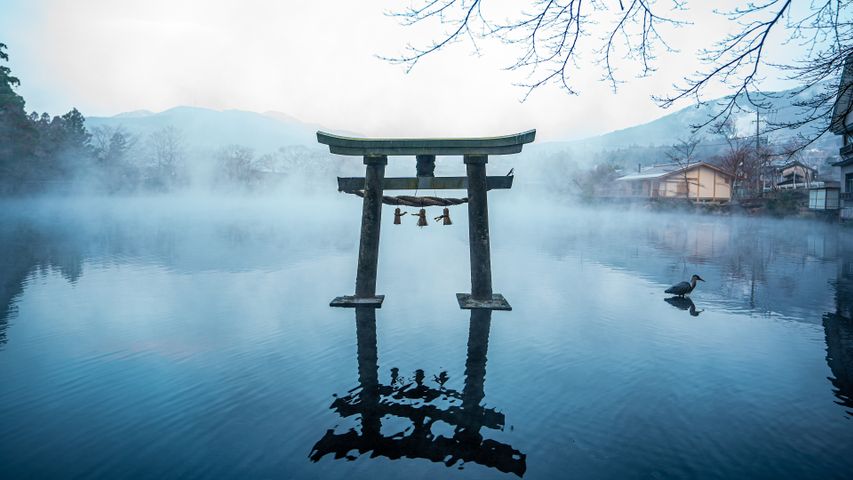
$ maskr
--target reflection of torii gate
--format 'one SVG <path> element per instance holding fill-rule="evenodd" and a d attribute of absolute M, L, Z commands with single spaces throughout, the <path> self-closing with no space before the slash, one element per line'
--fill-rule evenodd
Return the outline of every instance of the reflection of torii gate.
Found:
<path fill-rule="evenodd" d="M 523 476 L 526 470 L 526 455 L 506 444 L 490 439 L 483 439 L 481 428 L 502 429 L 506 420 L 503 414 L 481 405 L 485 396 L 484 386 L 491 311 L 484 309 L 472 309 L 470 322 L 464 387 L 461 393 L 444 387 L 437 389 L 422 384 L 423 372 L 419 371 L 420 380 L 416 377 L 416 386 L 399 384 L 393 376 L 390 386 L 381 384 L 378 373 L 375 309 L 359 306 L 356 310 L 358 370 L 360 388 L 346 396 L 337 398 L 330 407 L 343 417 L 359 414 L 361 421 L 361 433 L 352 430 L 338 435 L 331 428 L 314 446 L 308 458 L 315 462 L 331 452 L 337 458 L 344 458 L 351 450 L 392 459 L 407 458 L 422 458 L 452 466 L 459 461 L 474 463 Z M 410 419 L 413 424 L 412 432 L 405 436 L 403 432 L 388 436 L 381 435 L 381 419 L 387 415 Z M 455 427 L 452 437 L 436 436 L 430 431 L 433 423 L 439 420 Z M 462 402 L 442 409 L 431 402 L 442 398 Z"/>
<path fill-rule="evenodd" d="M 510 306 L 503 296 L 492 292 L 487 197 L 488 189 L 511 187 L 511 177 L 486 177 L 487 156 L 520 153 L 524 144 L 534 141 L 535 129 L 521 134 L 488 138 L 424 139 L 361 139 L 342 137 L 317 131 L 318 142 L 329 146 L 331 154 L 363 156 L 366 167 L 365 178 L 339 178 L 339 191 L 363 191 L 363 210 L 355 295 L 338 297 L 331 302 L 332 306 L 356 307 L 361 306 L 380 307 L 385 296 L 376 294 L 376 282 L 383 190 L 418 189 L 453 189 L 468 188 L 469 240 L 472 290 L 470 294 L 457 294 L 460 308 L 511 310 Z M 387 156 L 414 155 L 417 160 L 417 178 L 384 178 Z M 467 177 L 433 177 L 436 155 L 463 155 L 467 173 Z"/>

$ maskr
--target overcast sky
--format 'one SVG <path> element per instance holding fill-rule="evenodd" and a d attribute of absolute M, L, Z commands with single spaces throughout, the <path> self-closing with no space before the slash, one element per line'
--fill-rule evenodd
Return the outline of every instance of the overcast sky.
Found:
<path fill-rule="evenodd" d="M 504 70 L 514 60 L 513 51 L 497 43 L 483 43 L 478 57 L 467 43 L 456 44 L 418 64 L 411 73 L 376 56 L 400 54 L 408 42 L 425 42 L 433 29 L 404 27 L 383 12 L 409 3 L 377 0 L 339 1 L 263 0 L 222 1 L 200 0 L 0 0 L 0 42 L 8 43 L 12 72 L 23 81 L 19 91 L 28 102 L 27 109 L 60 113 L 75 107 L 91 117 L 141 109 L 159 111 L 180 105 L 225 109 L 284 112 L 306 122 L 375 136 L 428 135 L 496 135 L 537 128 L 541 140 L 581 138 L 645 122 L 670 113 L 657 107 L 649 95 L 667 93 L 670 84 L 697 67 L 696 52 L 709 38 L 718 37 L 727 25 L 708 11 L 693 10 L 694 25 L 680 29 L 669 39 L 681 52 L 660 57 L 656 75 L 639 81 L 626 73 L 628 82 L 615 93 L 601 79 L 601 70 L 586 60 L 573 72 L 580 95 L 570 96 L 553 85 L 541 88 L 522 104 L 524 90 L 512 84 L 524 80 L 520 73 Z"/>

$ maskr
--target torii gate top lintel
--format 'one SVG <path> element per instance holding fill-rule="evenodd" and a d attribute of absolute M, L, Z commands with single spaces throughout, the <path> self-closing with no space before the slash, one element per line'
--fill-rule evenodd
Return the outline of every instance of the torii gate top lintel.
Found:
<path fill-rule="evenodd" d="M 498 155 L 520 153 L 524 144 L 530 143 L 535 140 L 536 129 L 510 135 L 494 137 L 452 138 L 357 138 L 340 136 L 320 131 L 317 132 L 318 143 L 328 145 L 332 154 L 359 156 L 392 156 L 415 155 Z"/>

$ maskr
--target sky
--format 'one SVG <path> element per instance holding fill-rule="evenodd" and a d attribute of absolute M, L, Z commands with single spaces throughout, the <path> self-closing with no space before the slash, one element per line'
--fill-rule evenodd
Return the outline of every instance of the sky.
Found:
<path fill-rule="evenodd" d="M 688 13 L 694 24 L 669 32 L 669 40 L 679 52 L 658 57 L 656 74 L 639 80 L 629 73 L 631 66 L 624 63 L 623 83 L 615 93 L 601 78 L 601 71 L 587 56 L 572 70 L 579 95 L 569 95 L 552 84 L 538 89 L 523 103 L 524 89 L 513 84 L 524 81 L 523 73 L 507 70 L 517 52 L 495 41 L 480 42 L 479 54 L 466 42 L 457 43 L 419 62 L 411 72 L 379 57 L 401 55 L 408 43 L 423 45 L 443 30 L 441 25 L 405 26 L 385 13 L 410 3 L 374 0 L 344 1 L 262 0 L 224 1 L 198 0 L 0 0 L 0 42 L 7 43 L 11 70 L 23 82 L 18 91 L 27 101 L 27 109 L 58 114 L 75 107 L 88 116 L 106 116 L 134 110 L 160 111 L 182 105 L 219 109 L 283 112 L 305 122 L 371 136 L 451 136 L 500 135 L 537 128 L 539 140 L 567 140 L 591 136 L 650 121 L 673 111 L 661 109 L 649 96 L 668 93 L 671 84 L 700 67 L 695 52 L 731 27 L 700 5 Z M 775 54 L 790 55 L 790 47 Z M 514 5 L 505 0 L 501 8 Z"/>

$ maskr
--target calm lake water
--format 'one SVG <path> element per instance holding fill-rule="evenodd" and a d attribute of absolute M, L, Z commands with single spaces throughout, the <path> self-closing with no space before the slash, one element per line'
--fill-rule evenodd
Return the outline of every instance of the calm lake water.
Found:
<path fill-rule="evenodd" d="M 329 308 L 332 297 L 353 292 L 361 201 L 341 193 L 244 199 L 181 197 L 134 199 L 7 201 L 0 203 L 0 471 L 2 479 L 369 478 L 851 478 L 853 457 L 853 230 L 819 223 L 667 214 L 572 207 L 511 191 L 491 194 L 493 284 L 513 305 L 513 311 L 476 314 L 458 309 L 454 293 L 470 291 L 465 208 L 452 209 L 454 225 L 416 228 L 413 217 L 394 227 L 390 208 L 384 211 L 378 289 L 387 299 L 377 312 Z M 704 278 L 689 301 L 667 301 L 663 289 L 696 273 Z"/>

